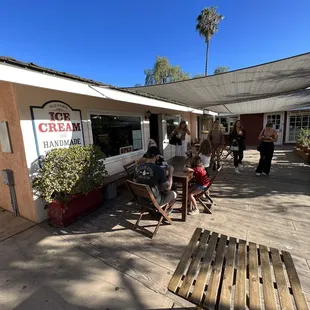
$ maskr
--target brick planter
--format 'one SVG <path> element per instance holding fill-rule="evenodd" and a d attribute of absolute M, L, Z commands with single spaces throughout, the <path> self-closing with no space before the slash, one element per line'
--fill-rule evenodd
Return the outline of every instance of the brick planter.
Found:
<path fill-rule="evenodd" d="M 296 152 L 297 156 L 298 156 L 303 159 L 304 162 L 308 164 L 310 164 L 310 152 L 308 148 L 305 152 L 303 149 L 299 149 L 297 148 L 295 152 Z"/>
<path fill-rule="evenodd" d="M 102 187 L 98 189 L 94 190 L 87 194 L 79 195 L 75 196 L 66 204 L 62 201 L 54 201 L 48 205 L 48 213 L 51 224 L 57 227 L 64 227 L 69 225 L 75 221 L 81 216 L 97 208 L 102 203 L 103 199 L 103 194 Z"/>

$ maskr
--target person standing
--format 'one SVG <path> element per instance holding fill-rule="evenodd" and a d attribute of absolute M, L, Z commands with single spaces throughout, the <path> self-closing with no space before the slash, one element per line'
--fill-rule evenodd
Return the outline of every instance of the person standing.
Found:
<path fill-rule="evenodd" d="M 244 155 L 245 146 L 246 132 L 242 126 L 240 120 L 237 120 L 234 125 L 231 133 L 230 134 L 231 145 L 233 146 L 237 146 L 238 150 L 233 150 L 234 162 L 235 171 L 237 174 L 241 174 L 239 170 L 243 169 L 242 162 Z"/>
<path fill-rule="evenodd" d="M 274 151 L 274 142 L 276 142 L 278 138 L 277 130 L 273 129 L 273 124 L 271 123 L 267 123 L 266 127 L 261 131 L 259 136 L 258 139 L 260 142 L 258 149 L 260 152 L 260 158 L 258 166 L 256 170 L 256 175 L 259 176 L 262 174 L 267 175 L 269 175 Z"/>
<path fill-rule="evenodd" d="M 224 145 L 224 137 L 222 132 L 220 129 L 219 122 L 220 121 L 216 120 L 213 125 L 213 129 L 209 132 L 208 137 L 209 141 L 211 142 L 212 150 L 211 162 L 213 171 L 214 170 L 219 169 L 221 161 L 220 155 Z M 216 157 L 216 161 L 215 163 L 215 159 Z M 217 161 L 217 165 L 216 167 L 216 163 Z"/>
<path fill-rule="evenodd" d="M 185 121 L 183 120 L 182 120 L 179 125 L 175 128 L 169 136 L 170 140 L 174 135 L 179 141 L 180 142 L 176 144 L 176 156 L 186 156 L 187 149 L 186 134 L 191 135 L 191 133 Z"/>

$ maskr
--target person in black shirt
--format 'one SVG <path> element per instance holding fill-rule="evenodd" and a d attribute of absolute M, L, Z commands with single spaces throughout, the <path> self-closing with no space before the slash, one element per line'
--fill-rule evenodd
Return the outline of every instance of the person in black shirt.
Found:
<path fill-rule="evenodd" d="M 135 181 L 138 183 L 145 184 L 149 185 L 153 193 L 155 198 L 159 205 L 163 205 L 169 202 L 170 205 L 172 205 L 176 199 L 177 195 L 174 191 L 171 191 L 172 181 L 172 177 L 174 169 L 172 166 L 168 166 L 169 175 L 167 177 L 164 169 L 155 164 L 156 161 L 160 155 L 160 150 L 156 147 L 150 147 L 146 152 L 147 157 L 146 162 L 140 164 L 136 167 L 135 172 Z"/>
<path fill-rule="evenodd" d="M 239 150 L 234 150 L 233 153 L 234 159 L 235 173 L 240 174 L 240 170 L 242 170 L 243 166 L 242 167 L 242 162 L 244 154 L 243 153 L 246 148 L 245 146 L 246 132 L 242 126 L 240 120 L 237 120 L 234 125 L 231 133 L 230 134 L 230 138 L 231 146 L 237 146 Z"/>

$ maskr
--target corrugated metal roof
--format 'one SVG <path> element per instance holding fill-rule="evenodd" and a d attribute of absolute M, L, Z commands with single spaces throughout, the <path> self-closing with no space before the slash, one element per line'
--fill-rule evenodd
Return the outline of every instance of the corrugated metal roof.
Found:
<path fill-rule="evenodd" d="M 179 102 L 192 107 L 208 109 L 215 112 L 234 113 L 240 114 L 247 113 L 257 113 L 287 110 L 289 106 L 301 106 L 310 101 L 309 92 L 304 90 L 310 86 L 310 53 L 304 54 L 268 63 L 225 73 L 194 79 L 166 84 L 129 88 L 124 88 L 127 90 L 134 90 L 162 97 Z"/>
<path fill-rule="evenodd" d="M 3 63 L 17 67 L 27 69 L 38 72 L 64 78 L 81 82 L 93 85 L 100 86 L 108 86 L 108 84 L 107 84 L 89 79 L 83 78 L 79 76 L 72 74 L 55 70 L 37 65 L 31 62 L 28 63 L 17 60 L 13 58 L 4 56 L 0 56 L 0 63 Z"/>
<path fill-rule="evenodd" d="M 144 97 L 176 104 L 188 107 L 187 105 L 180 103 L 168 98 L 164 98 L 160 96 L 146 93 L 140 92 L 134 89 L 127 90 L 123 89 L 107 84 L 89 79 L 84 78 L 76 75 L 67 73 L 44 67 L 37 65 L 31 62 L 27 63 L 22 61 L 17 60 L 13 58 L 4 56 L 0 56 L 0 63 L 6 64 L 15 67 L 19 68 L 26 69 L 40 73 L 47 74 L 51 76 L 59 77 L 80 82 L 96 86 L 108 88 L 124 92 L 133 94 Z"/>

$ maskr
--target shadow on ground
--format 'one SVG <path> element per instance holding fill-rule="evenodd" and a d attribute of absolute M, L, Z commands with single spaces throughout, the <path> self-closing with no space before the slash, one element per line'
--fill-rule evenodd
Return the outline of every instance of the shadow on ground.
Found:
<path fill-rule="evenodd" d="M 251 150 L 246 153 L 245 170 L 241 176 L 235 176 L 230 159 L 225 162 L 223 171 L 211 191 L 218 205 L 214 210 L 213 215 L 202 214 L 196 217 L 189 217 L 186 223 L 178 221 L 160 228 L 157 237 L 152 240 L 143 233 L 132 229 L 138 214 L 135 204 L 128 204 L 132 198 L 124 188 L 120 188 L 120 195 L 97 210 L 83 217 L 69 227 L 62 229 L 54 228 L 45 223 L 32 228 L 1 243 L 0 262 L 0 310 L 64 309 L 194 309 L 191 305 L 171 293 L 167 292 L 167 285 L 196 227 L 203 227 L 233 236 L 245 238 L 248 234 L 256 243 L 263 239 L 265 245 L 282 244 L 290 246 L 295 253 L 306 253 L 304 258 L 299 258 L 299 264 L 305 275 L 310 274 L 307 261 L 310 257 L 310 251 L 305 232 L 310 222 L 309 189 L 310 169 L 295 158 L 293 152 L 279 150 L 276 154 L 273 170 L 273 175 L 269 178 L 257 178 L 253 172 L 257 159 L 257 154 Z M 259 225 L 267 227 L 274 220 L 274 230 L 284 229 L 284 233 L 276 235 L 268 232 L 265 228 L 259 231 Z M 148 229 L 153 229 L 155 224 L 148 217 L 141 222 Z M 302 232 L 298 242 L 289 241 L 288 237 L 291 233 L 295 235 Z M 179 220 L 181 215 L 175 211 L 171 217 Z M 283 216 L 289 214 L 290 210 L 295 213 L 288 220 Z M 291 223 L 294 218 L 301 218 L 304 222 Z M 255 214 L 256 208 L 264 212 Z M 243 226 L 242 218 L 246 219 Z"/>

